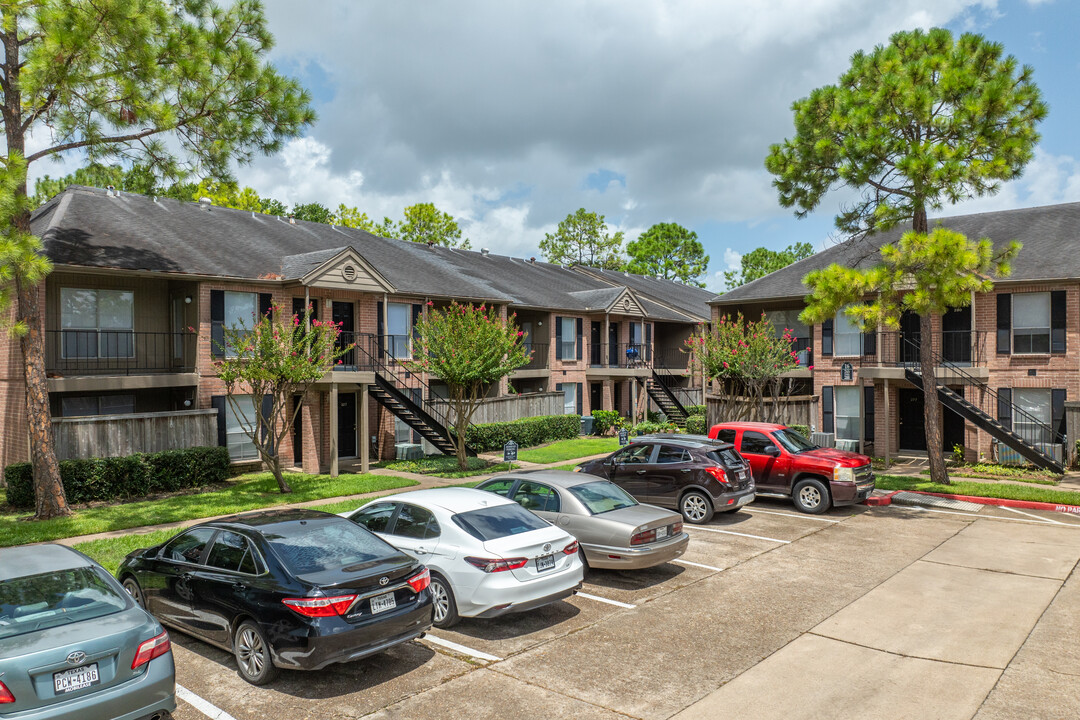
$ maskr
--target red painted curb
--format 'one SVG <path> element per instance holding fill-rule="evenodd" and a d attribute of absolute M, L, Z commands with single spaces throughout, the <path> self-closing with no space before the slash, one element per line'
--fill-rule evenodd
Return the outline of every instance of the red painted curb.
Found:
<path fill-rule="evenodd" d="M 1080 514 L 1080 505 L 1074 505 L 992 498 L 976 496 L 959 495 L 918 491 L 904 491 L 906 492 L 982 504 L 995 506 L 1061 512 L 1072 514 Z M 890 503 L 892 495 L 889 496 Z"/>

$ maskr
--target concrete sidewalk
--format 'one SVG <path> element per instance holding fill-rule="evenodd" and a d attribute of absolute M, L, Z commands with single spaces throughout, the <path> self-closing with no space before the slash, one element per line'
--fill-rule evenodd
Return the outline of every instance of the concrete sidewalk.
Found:
<path fill-rule="evenodd" d="M 975 522 L 745 672 L 675 716 L 686 720 L 717 717 L 788 720 L 829 717 L 979 719 L 1080 717 L 1080 691 L 1075 684 L 1080 651 L 1080 579 L 1073 573 L 1080 557 L 1080 530 L 1074 527 L 996 522 L 985 518 Z"/>

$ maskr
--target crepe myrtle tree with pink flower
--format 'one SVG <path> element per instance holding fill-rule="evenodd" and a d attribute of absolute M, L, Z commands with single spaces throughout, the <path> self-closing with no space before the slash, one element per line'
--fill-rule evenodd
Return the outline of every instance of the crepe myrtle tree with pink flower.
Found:
<path fill-rule="evenodd" d="M 524 343 L 525 335 L 515 323 L 516 314 L 504 320 L 497 309 L 491 306 L 453 303 L 445 308 L 436 310 L 429 301 L 427 313 L 418 319 L 414 328 L 414 358 L 406 363 L 407 370 L 418 373 L 425 373 L 439 377 L 448 387 L 453 426 L 451 432 L 460 468 L 465 471 L 467 459 L 466 433 L 475 412 L 491 386 L 531 360 L 531 353 Z"/>
<path fill-rule="evenodd" d="M 273 474 L 282 493 L 293 492 L 284 476 L 279 450 L 290 432 L 312 385 L 319 380 L 354 347 L 350 344 L 338 346 L 339 324 L 314 318 L 310 306 L 301 314 L 286 314 L 281 305 L 273 305 L 265 315 L 254 317 L 250 328 L 243 322 L 237 327 L 226 327 L 223 332 L 224 358 L 215 363 L 219 377 L 225 385 L 227 401 L 245 433 L 253 442 L 265 468 Z M 251 418 L 236 398 L 248 395 L 255 399 Z M 300 400 L 290 411 L 289 401 L 298 396 Z"/>
<path fill-rule="evenodd" d="M 724 315 L 709 329 L 703 329 L 686 340 L 686 350 L 691 356 L 691 367 L 702 372 L 715 383 L 720 402 L 720 417 L 725 421 L 752 419 L 774 423 L 781 415 L 786 399 L 791 393 L 791 382 L 784 384 L 782 374 L 798 366 L 798 352 L 791 348 L 796 339 L 791 329 L 785 328 L 779 338 L 774 327 L 764 314 L 756 321 L 748 321 L 739 313 L 733 318 Z"/>

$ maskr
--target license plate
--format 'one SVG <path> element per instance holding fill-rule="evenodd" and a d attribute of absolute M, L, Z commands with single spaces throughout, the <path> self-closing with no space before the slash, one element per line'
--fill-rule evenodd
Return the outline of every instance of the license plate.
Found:
<path fill-rule="evenodd" d="M 741 498 L 737 501 L 736 506 L 742 506 L 750 503 L 754 498 L 750 495 L 746 495 Z"/>
<path fill-rule="evenodd" d="M 668 527 L 663 527 L 656 529 L 656 540 L 660 540 L 666 538 L 668 535 Z"/>
<path fill-rule="evenodd" d="M 64 694 L 84 689 L 100 683 L 98 665 L 94 663 L 86 666 L 54 673 L 54 690 L 57 695 Z"/>
<path fill-rule="evenodd" d="M 541 556 L 536 559 L 537 572 L 541 572 L 555 568 L 555 559 L 553 554 L 550 555 Z"/>
<path fill-rule="evenodd" d="M 394 592 L 390 592 L 385 594 L 373 597 L 370 601 L 371 610 L 372 614 L 375 614 L 396 608 L 396 601 Z"/>

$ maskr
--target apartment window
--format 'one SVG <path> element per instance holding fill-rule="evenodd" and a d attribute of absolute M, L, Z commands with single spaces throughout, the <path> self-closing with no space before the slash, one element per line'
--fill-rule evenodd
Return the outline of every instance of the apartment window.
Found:
<path fill-rule="evenodd" d="M 257 293 L 225 291 L 224 296 L 224 310 L 223 327 L 235 330 L 242 328 L 252 328 L 256 321 L 258 306 L 258 298 Z M 237 356 L 236 348 L 226 342 L 226 356 Z"/>
<path fill-rule="evenodd" d="M 563 383 L 557 384 L 555 388 L 557 392 L 562 392 L 564 396 L 564 414 L 577 414 L 577 383 Z"/>
<path fill-rule="evenodd" d="M 561 317 L 557 319 L 560 324 L 561 336 L 562 339 L 559 350 L 559 359 L 564 360 L 575 360 L 577 356 L 576 344 L 577 322 L 576 318 L 568 317 Z"/>
<path fill-rule="evenodd" d="M 1053 421 L 1052 402 L 1052 390 L 1047 388 L 1014 388 L 1012 392 L 1014 409 L 1013 416 L 1013 429 L 1025 440 L 1029 442 L 1046 443 L 1051 441 L 1046 428 L 1050 427 Z"/>
<path fill-rule="evenodd" d="M 412 332 L 411 325 L 412 305 L 404 303 L 388 303 L 387 308 L 388 336 L 387 343 L 387 351 L 392 358 L 399 359 L 411 359 L 411 342 Z"/>
<path fill-rule="evenodd" d="M 1050 353 L 1051 317 L 1050 292 L 1043 293 L 1018 293 L 1012 295 L 1013 352 L 1017 354 Z"/>
<path fill-rule="evenodd" d="M 225 414 L 226 426 L 226 444 L 231 460 L 245 460 L 258 458 L 258 453 L 254 443 L 244 428 L 254 429 L 257 423 L 256 408 L 251 395 L 244 396 L 232 396 L 236 406 L 235 410 L 230 404 Z"/>
<path fill-rule="evenodd" d="M 124 414 L 130 414 L 135 412 L 135 400 L 134 395 L 107 395 L 105 396 L 64 397 L 61 400 L 61 416 L 66 417 L 73 417 Z"/>
<path fill-rule="evenodd" d="M 862 355 L 862 340 L 863 336 L 858 327 L 846 314 L 843 308 L 834 318 L 834 357 L 856 357 Z"/>
<path fill-rule="evenodd" d="M 835 430 L 837 439 L 859 440 L 860 417 L 859 408 L 859 398 L 860 388 L 856 386 L 837 386 L 835 390 Z"/>
<path fill-rule="evenodd" d="M 66 288 L 61 288 L 61 327 L 63 331 L 62 353 L 64 358 L 134 358 L 133 315 L 134 293 L 130 291 Z"/>

